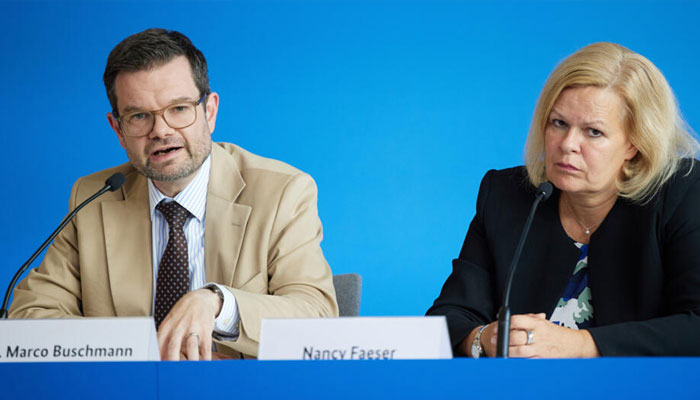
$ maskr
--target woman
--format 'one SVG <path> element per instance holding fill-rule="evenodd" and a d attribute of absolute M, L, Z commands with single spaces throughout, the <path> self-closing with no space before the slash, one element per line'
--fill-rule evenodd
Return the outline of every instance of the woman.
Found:
<path fill-rule="evenodd" d="M 481 182 L 475 215 L 458 258 L 453 261 L 453 271 L 427 315 L 446 315 L 455 354 L 475 356 L 496 356 L 497 316 L 510 263 L 538 184 L 549 180 L 555 188 L 553 195 L 538 208 L 514 278 L 511 298 L 510 357 L 580 357 L 647 355 L 700 355 L 700 170 L 691 157 L 697 154 L 700 145 L 684 126 L 671 89 L 660 71 L 646 58 L 614 43 L 593 43 L 565 59 L 548 78 L 537 105 L 526 146 L 526 166 L 488 172 Z"/>

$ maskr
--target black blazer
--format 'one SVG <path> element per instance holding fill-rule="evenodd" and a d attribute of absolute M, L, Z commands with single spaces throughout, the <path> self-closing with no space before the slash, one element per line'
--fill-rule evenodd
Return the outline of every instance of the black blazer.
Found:
<path fill-rule="evenodd" d="M 594 310 L 594 326 L 589 329 L 602 356 L 654 355 L 700 355 L 700 164 L 695 163 L 689 174 L 687 161 L 676 174 L 647 205 L 641 206 L 619 198 L 603 222 L 591 237 L 588 256 L 590 285 Z M 524 166 L 497 171 L 489 171 L 482 180 L 477 201 L 477 212 L 471 223 L 459 257 L 453 261 L 453 270 L 427 315 L 446 315 L 452 344 L 456 353 L 463 354 L 457 347 L 475 327 L 494 321 L 501 303 L 509 266 L 535 194 L 535 188 L 530 184 Z M 544 312 L 551 315 L 571 276 L 580 253 L 561 226 L 558 209 L 559 190 L 555 190 L 550 199 L 542 203 L 537 210 L 514 277 L 510 301 L 512 314 Z"/>

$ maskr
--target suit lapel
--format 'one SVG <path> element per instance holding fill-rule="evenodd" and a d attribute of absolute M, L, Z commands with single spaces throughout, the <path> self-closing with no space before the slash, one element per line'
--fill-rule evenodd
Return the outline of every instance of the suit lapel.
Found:
<path fill-rule="evenodd" d="M 248 220 L 252 207 L 235 203 L 245 184 L 233 157 L 215 143 L 212 147 L 212 163 L 207 196 L 205 238 L 205 261 L 206 279 L 210 282 L 216 282 L 231 286 Z"/>
<path fill-rule="evenodd" d="M 101 203 L 105 236 L 105 244 L 110 286 L 117 316 L 150 315 L 151 311 L 153 283 L 153 276 L 151 250 L 151 227 L 148 197 L 147 180 L 135 171 L 127 176 L 126 183 L 123 188 L 124 200 L 112 201 L 105 201 Z"/>

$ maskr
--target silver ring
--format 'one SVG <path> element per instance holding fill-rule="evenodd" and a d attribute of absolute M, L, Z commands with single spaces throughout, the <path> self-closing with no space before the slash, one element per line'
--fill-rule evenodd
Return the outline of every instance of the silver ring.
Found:
<path fill-rule="evenodd" d="M 189 338 L 193 336 L 197 338 L 197 343 L 199 348 L 200 344 L 200 337 L 198 333 L 196 332 L 189 332 L 185 337 L 185 341 L 187 342 Z"/>
<path fill-rule="evenodd" d="M 527 341 L 526 345 L 529 345 L 533 343 L 534 338 L 534 334 L 532 330 L 528 330 L 527 333 Z"/>

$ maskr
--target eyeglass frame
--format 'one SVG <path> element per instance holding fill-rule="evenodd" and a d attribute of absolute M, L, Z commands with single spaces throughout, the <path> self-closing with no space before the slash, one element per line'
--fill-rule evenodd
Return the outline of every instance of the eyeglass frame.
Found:
<path fill-rule="evenodd" d="M 197 108 L 206 98 L 211 92 L 205 92 L 198 100 L 184 101 L 173 103 L 165 107 L 158 110 L 146 111 L 136 111 L 128 113 L 124 116 L 120 116 L 118 112 L 113 110 L 113 114 L 118 123 L 120 128 L 125 136 L 135 138 L 146 136 L 151 133 L 155 124 L 155 117 L 160 114 L 167 126 L 173 129 L 183 129 L 192 126 L 197 120 L 198 115 L 197 112 Z M 122 118 L 139 113 L 147 113 L 153 115 L 153 126 L 143 135 L 134 136 L 127 134 L 122 124 Z M 191 123 L 185 126 L 175 128 L 168 122 L 164 115 L 164 111 L 174 106 L 183 104 L 192 104 L 195 108 L 195 117 Z"/>

